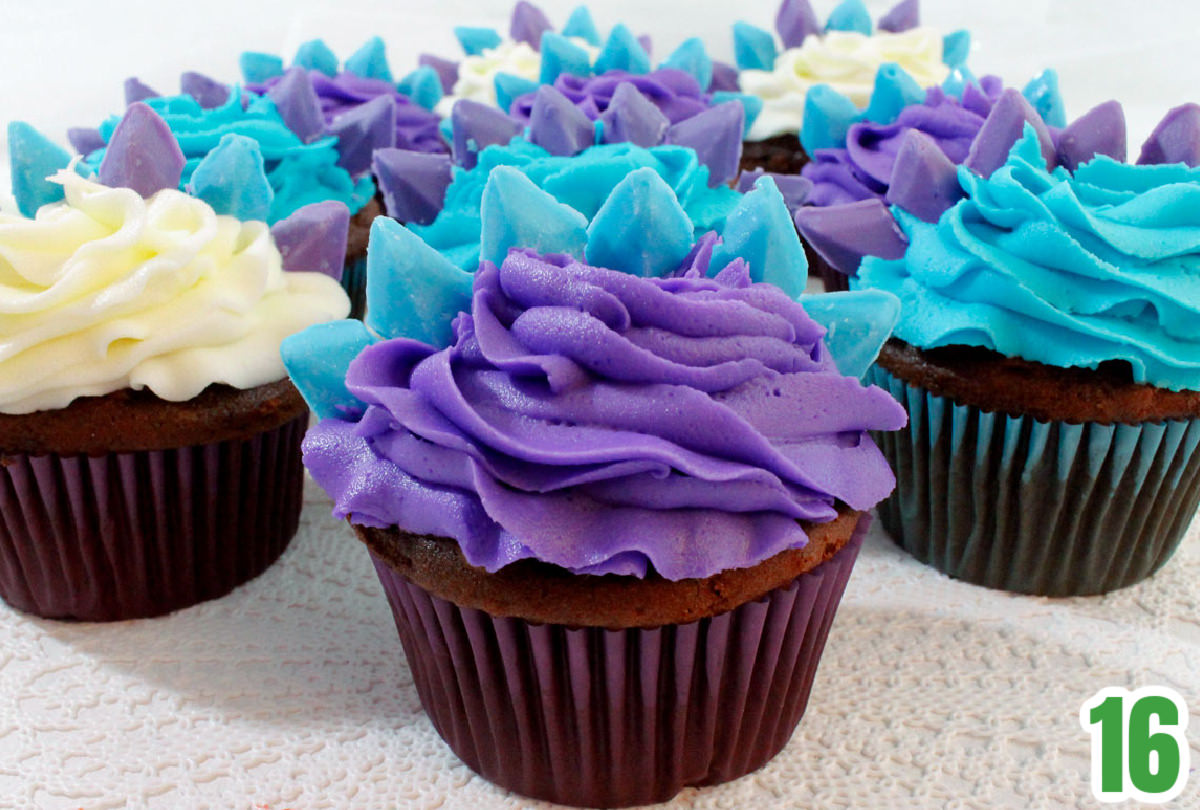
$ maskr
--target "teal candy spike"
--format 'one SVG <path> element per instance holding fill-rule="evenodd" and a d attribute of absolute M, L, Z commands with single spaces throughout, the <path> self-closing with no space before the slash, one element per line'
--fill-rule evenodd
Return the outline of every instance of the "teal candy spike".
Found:
<path fill-rule="evenodd" d="M 504 112 L 510 112 L 513 101 L 522 96 L 536 91 L 540 83 L 523 77 L 506 73 L 499 73 L 495 75 L 494 84 L 497 96 L 497 105 Z"/>
<path fill-rule="evenodd" d="M 693 226 L 671 187 L 650 167 L 631 172 L 615 187 L 588 227 L 586 255 L 588 263 L 644 277 L 662 277 L 676 270 L 692 249 L 694 240 Z"/>
<path fill-rule="evenodd" d="M 740 70 L 758 70 L 773 71 L 778 54 L 774 35 L 770 32 L 739 20 L 733 27 L 735 58 L 737 66 Z"/>
<path fill-rule="evenodd" d="M 872 20 L 869 12 L 861 0 L 843 0 L 831 13 L 827 19 L 825 27 L 826 31 L 856 32 L 868 36 L 872 34 L 873 28 Z"/>
<path fill-rule="evenodd" d="M 612 30 L 604 46 L 595 63 L 595 73 L 599 75 L 611 70 L 620 70 L 640 75 L 650 72 L 650 57 L 634 35 L 626 25 L 618 24 Z"/>
<path fill-rule="evenodd" d="M 581 5 L 573 10 L 562 30 L 563 36 L 583 39 L 594 47 L 599 47 L 603 44 L 588 7 Z"/>
<path fill-rule="evenodd" d="M 925 90 L 897 64 L 888 62 L 881 65 L 877 71 L 873 89 L 869 104 L 863 116 L 866 120 L 885 125 L 892 123 L 904 107 L 923 102 L 925 98 Z"/>
<path fill-rule="evenodd" d="M 761 114 L 763 107 L 763 100 L 759 97 L 731 91 L 718 91 L 713 93 L 713 106 L 729 101 L 738 101 L 743 105 L 745 119 L 744 136 L 748 134 L 757 118 Z"/>
<path fill-rule="evenodd" d="M 308 70 L 316 70 L 330 77 L 336 76 L 339 66 L 339 61 L 336 55 L 322 39 L 312 39 L 300 45 L 292 63 Z"/>
<path fill-rule="evenodd" d="M 496 30 L 489 28 L 462 26 L 457 26 L 452 30 L 464 51 L 469 56 L 478 56 L 485 50 L 494 49 L 502 43 L 502 37 Z"/>
<path fill-rule="evenodd" d="M 11 165 L 12 191 L 21 214 L 27 217 L 33 217 L 38 209 L 46 204 L 61 201 L 64 197 L 64 188 L 46 179 L 70 164 L 71 156 L 67 150 L 51 141 L 26 122 L 14 121 L 8 125 L 7 134 Z"/>
<path fill-rule="evenodd" d="M 540 47 L 541 57 L 541 70 L 539 79 L 541 84 L 552 84 L 560 74 L 579 76 L 589 76 L 591 71 L 591 61 L 586 50 L 572 42 L 566 37 L 548 30 L 542 36 Z"/>
<path fill-rule="evenodd" d="M 451 322 L 460 311 L 469 311 L 473 275 L 458 268 L 406 227 L 387 217 L 377 217 L 371 225 L 367 261 L 367 311 L 364 322 L 375 333 L 386 338 L 406 337 L 441 347 L 449 345 L 452 339 Z"/>
<path fill-rule="evenodd" d="M 1047 69 L 1030 81 L 1023 90 L 1023 94 L 1047 125 L 1059 128 L 1067 127 L 1067 122 L 1064 103 L 1060 93 L 1058 76 L 1056 71 L 1052 69 Z"/>
<path fill-rule="evenodd" d="M 231 133 L 223 136 L 217 146 L 200 160 L 193 173 L 189 185 L 190 193 L 209 204 L 217 214 L 232 215 L 243 221 L 267 221 L 274 194 L 265 172 L 263 157 L 258 142 L 251 138 Z"/>
<path fill-rule="evenodd" d="M 453 123 L 451 118 L 448 116 L 441 120 L 438 126 L 439 133 L 447 143 L 453 143 Z"/>
<path fill-rule="evenodd" d="M 827 148 L 844 148 L 849 127 L 859 119 L 859 111 L 853 101 L 842 95 L 825 83 L 811 87 L 806 95 L 800 137 L 801 143 L 810 156 L 816 149 Z"/>
<path fill-rule="evenodd" d="M 665 60 L 661 63 L 660 67 L 678 69 L 690 74 L 696 79 L 702 91 L 707 90 L 712 81 L 713 71 L 713 64 L 704 47 L 702 40 L 695 36 L 686 40 Z"/>
<path fill-rule="evenodd" d="M 283 340 L 280 349 L 283 362 L 289 375 L 309 407 L 319 419 L 340 418 L 355 418 L 366 406 L 349 392 L 345 384 L 346 373 L 351 362 L 368 346 L 378 341 L 359 320 L 341 320 L 314 325 Z"/>
<path fill-rule="evenodd" d="M 444 94 L 440 78 L 436 71 L 431 66 L 421 66 L 403 78 L 398 83 L 398 90 L 424 109 L 432 111 Z"/>
<path fill-rule="evenodd" d="M 369 39 L 353 54 L 346 61 L 345 70 L 362 78 L 377 79 L 390 83 L 394 82 L 387 60 L 385 44 L 379 36 L 374 36 Z"/>
<path fill-rule="evenodd" d="M 272 78 L 283 74 L 284 66 L 282 58 L 276 55 L 257 52 L 243 52 L 239 58 L 239 66 L 245 81 L 249 83 L 262 83 Z"/>
<path fill-rule="evenodd" d="M 956 99 L 961 100 L 967 85 L 976 81 L 974 75 L 964 68 L 953 69 L 942 84 L 943 91 Z"/>
<path fill-rule="evenodd" d="M 965 67 L 970 49 L 970 33 L 966 30 L 960 30 L 947 35 L 943 39 L 943 53 L 942 62 L 953 70 Z"/>
<path fill-rule="evenodd" d="M 824 339 L 838 369 L 843 375 L 862 379 L 896 326 L 900 316 L 901 302 L 894 294 L 880 290 L 862 290 L 858 291 L 802 296 L 800 301 L 809 317 L 826 328 L 827 333 Z"/>
<path fill-rule="evenodd" d="M 752 280 L 773 283 L 795 299 L 805 291 L 808 276 L 807 261 L 789 211 L 783 197 L 770 176 L 758 179 L 754 188 L 743 196 L 737 207 L 729 214 L 721 234 L 722 243 L 715 248 L 710 266 L 710 275 L 714 275 L 736 258 L 743 258 L 748 264 Z"/>
<path fill-rule="evenodd" d="M 501 165 L 492 171 L 483 192 L 481 208 L 482 221 L 480 259 L 501 264 L 511 248 L 528 248 L 543 253 L 565 253 L 582 259 L 588 240 L 586 218 L 576 210 L 558 202 L 517 169 Z"/>

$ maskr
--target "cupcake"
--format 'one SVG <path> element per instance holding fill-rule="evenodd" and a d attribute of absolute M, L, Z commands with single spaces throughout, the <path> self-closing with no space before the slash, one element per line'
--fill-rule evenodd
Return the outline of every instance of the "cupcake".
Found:
<path fill-rule="evenodd" d="M 344 248 L 347 211 L 337 202 L 303 208 L 276 226 L 286 260 L 266 223 L 219 214 L 205 201 L 177 190 L 185 159 L 163 122 L 143 105 L 134 105 L 114 134 L 97 182 L 70 168 L 53 171 L 69 155 L 20 122 L 9 127 L 16 197 L 35 217 L 0 214 L 0 245 L 6 270 L 0 280 L 0 590 L 0 597 L 15 608 L 42 617 L 105 621 L 154 616 L 218 597 L 261 573 L 281 554 L 298 527 L 303 477 L 299 451 L 309 412 L 285 373 L 278 351 L 282 338 L 314 324 L 345 317 L 350 306 L 338 283 L 321 272 L 289 272 L 317 267 Z M 241 178 L 231 178 L 225 194 L 239 197 Z"/>
<path fill-rule="evenodd" d="M 1189 322 L 1200 303 L 1189 277 L 1199 265 L 1200 106 L 1173 109 L 1144 146 L 1137 164 L 1126 164 L 1124 115 L 1116 101 L 1100 105 L 1054 136 L 1020 94 L 1008 90 L 997 102 L 961 166 L 953 166 L 925 135 L 910 132 L 901 146 L 888 195 L 891 213 L 877 200 L 832 209 L 809 235 L 833 265 L 849 270 L 862 258 L 850 287 L 895 292 L 902 300 L 901 322 L 870 376 L 910 409 L 911 427 L 880 442 L 898 472 L 897 493 L 879 509 L 884 526 L 912 555 L 954 577 L 995 588 L 1049 596 L 1100 594 L 1141 581 L 1167 563 L 1200 502 L 1200 354 Z"/>
<path fill-rule="evenodd" d="M 823 645 L 861 541 L 866 511 L 891 490 L 893 478 L 866 432 L 898 429 L 905 414 L 889 396 L 851 376 L 866 368 L 888 331 L 887 295 L 850 293 L 799 303 L 764 279 L 786 272 L 804 277 L 803 256 L 781 197 L 769 179 L 745 197 L 721 230 L 695 239 L 691 223 L 667 183 L 650 168 L 635 170 L 616 187 L 590 224 L 511 167 L 496 167 L 483 194 L 484 245 L 477 273 L 461 272 L 409 230 L 381 219 L 372 233 L 368 322 L 315 327 L 284 344 L 289 371 L 322 418 L 305 440 L 306 465 L 369 550 L 393 613 L 421 700 L 439 734 L 470 767 L 499 785 L 527 796 L 582 806 L 621 806 L 666 800 L 685 786 L 721 783 L 759 768 L 784 746 L 803 713 Z"/>
<path fill-rule="evenodd" d="M 916 89 L 943 84 L 953 70 L 963 69 L 969 48 L 969 33 L 961 31 L 945 36 L 919 24 L 919 0 L 902 0 L 875 25 L 861 0 L 842 0 L 821 27 L 808 0 L 783 0 L 775 19 L 779 42 L 772 33 L 740 21 L 733 28 L 739 91 L 761 100 L 761 110 L 750 128 L 743 154 L 744 169 L 762 168 L 774 172 L 796 174 L 809 158 L 801 142 L 810 96 L 820 105 L 836 101 L 825 97 L 834 93 L 859 109 L 867 107 L 875 87 L 877 71 L 886 64 L 905 74 Z"/>

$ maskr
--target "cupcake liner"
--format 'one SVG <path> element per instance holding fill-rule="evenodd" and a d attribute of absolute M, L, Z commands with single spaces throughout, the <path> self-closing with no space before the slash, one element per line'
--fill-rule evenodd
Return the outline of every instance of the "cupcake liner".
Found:
<path fill-rule="evenodd" d="M 280 427 L 250 438 L 174 449 L 89 456 L 0 455 L 0 597 L 15 608 L 41 617 L 107 621 L 155 616 L 223 595 L 258 575 L 279 557 L 298 528 L 303 479 L 299 448 L 307 423 L 307 413 Z"/>
<path fill-rule="evenodd" d="M 804 149 L 797 135 L 787 134 L 769 137 L 758 141 L 743 141 L 739 166 L 742 171 L 758 169 L 781 174 L 799 174 L 804 165 L 810 162 L 810 157 Z"/>
<path fill-rule="evenodd" d="M 341 283 L 351 301 L 351 308 L 348 317 L 355 319 L 361 319 L 365 313 L 366 303 L 366 284 L 367 258 L 365 254 L 358 257 L 347 260 L 344 267 Z"/>
<path fill-rule="evenodd" d="M 786 745 L 803 714 L 828 632 L 871 518 L 863 517 L 849 543 L 832 558 L 789 584 L 727 613 L 686 624 L 650 629 L 575 628 L 494 616 L 444 601 L 406 580 L 373 554 L 375 567 L 388 598 L 422 704 L 440 735 L 466 764 L 491 782 L 523 795 L 576 806 L 615 807 L 665 801 L 687 786 L 726 782 L 760 768 Z"/>
<path fill-rule="evenodd" d="M 1048 422 L 982 411 L 913 387 L 876 365 L 868 380 L 888 390 L 910 413 L 908 428 L 874 437 L 896 472 L 898 484 L 894 495 L 878 507 L 883 526 L 910 554 L 954 578 L 994 588 L 1035 595 L 1064 596 L 1099 594 L 1140 582 L 1161 568 L 1178 546 L 1200 502 L 1200 420 L 1136 424 L 1116 424 Z"/>

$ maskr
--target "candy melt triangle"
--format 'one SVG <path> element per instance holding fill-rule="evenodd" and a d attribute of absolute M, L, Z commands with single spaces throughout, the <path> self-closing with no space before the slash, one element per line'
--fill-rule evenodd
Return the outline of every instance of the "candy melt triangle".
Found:
<path fill-rule="evenodd" d="M 255 52 L 243 52 L 239 58 L 239 67 L 245 81 L 249 83 L 263 83 L 274 77 L 282 75 L 284 71 L 284 62 L 278 55 Z"/>
<path fill-rule="evenodd" d="M 510 249 L 515 247 L 532 249 L 542 253 L 562 253 L 581 258 L 588 242 L 587 219 L 575 209 L 557 202 L 552 195 L 539 188 L 526 176 L 514 168 L 501 166 L 493 170 L 484 189 L 482 203 L 481 260 L 501 264 Z"/>
<path fill-rule="evenodd" d="M 1055 151 L 1052 138 L 1045 124 L 1027 99 L 1014 89 L 1004 91 L 996 102 L 971 146 L 963 166 L 987 179 L 995 170 L 1004 165 L 1014 144 L 1022 138 L 1027 124 L 1033 127 L 1048 167 L 1056 165 Z"/>
<path fill-rule="evenodd" d="M 185 160 L 178 143 L 167 124 L 145 103 L 139 102 L 130 106 L 114 130 L 98 170 L 99 183 L 112 187 L 128 187 L 147 197 L 162 189 L 179 187 Z"/>
<path fill-rule="evenodd" d="M 267 95 L 274 103 L 278 112 L 289 129 L 305 142 L 310 142 L 320 136 L 325 130 L 325 121 L 320 102 L 307 68 L 297 66 L 288 69 L 280 81 L 268 90 Z"/>
<path fill-rule="evenodd" d="M 582 39 L 595 47 L 601 47 L 602 41 L 589 10 L 586 6 L 579 6 L 573 10 L 562 30 L 562 36 L 573 37 Z"/>
<path fill-rule="evenodd" d="M 822 28 L 814 11 L 808 0 L 783 0 L 775 17 L 775 25 L 785 48 L 799 48 L 808 36 L 822 34 Z"/>
<path fill-rule="evenodd" d="M 671 126 L 667 133 L 667 142 L 674 145 L 685 146 L 695 150 L 701 163 L 709 168 L 709 185 L 713 187 L 723 184 L 735 178 L 738 173 L 744 129 L 744 109 L 739 102 L 732 101 L 720 104 Z"/>
<path fill-rule="evenodd" d="M 561 73 L 576 76 L 587 76 L 591 71 L 591 62 L 587 51 L 564 36 L 547 30 L 541 38 L 540 47 L 542 56 L 539 83 L 545 85 L 552 84 Z"/>
<path fill-rule="evenodd" d="M 844 147 L 849 128 L 859 118 L 859 110 L 851 99 L 839 93 L 828 85 L 822 84 L 810 88 L 805 97 L 803 120 L 800 133 L 800 140 L 806 151 L 811 155 L 818 149 Z"/>
<path fill-rule="evenodd" d="M 7 134 L 11 165 L 12 189 L 19 210 L 25 217 L 33 217 L 41 206 L 64 199 L 64 186 L 46 179 L 70 164 L 71 156 L 65 149 L 50 140 L 29 124 L 14 120 L 8 125 Z"/>
<path fill-rule="evenodd" d="M 518 0 L 513 10 L 510 25 L 510 37 L 514 40 L 527 43 L 537 51 L 541 46 L 543 35 L 547 32 L 553 30 L 551 24 L 542 10 L 526 0 Z"/>
<path fill-rule="evenodd" d="M 1138 164 L 1164 164 L 1183 163 L 1191 167 L 1200 166 L 1200 105 L 1189 103 L 1171 109 L 1157 126 L 1143 146 L 1138 160 Z"/>
<path fill-rule="evenodd" d="M 293 65 L 320 72 L 330 77 L 336 76 L 339 66 L 339 61 L 336 55 L 322 39 L 313 39 L 300 44 L 293 61 Z"/>
<path fill-rule="evenodd" d="M 181 91 L 193 97 L 202 108 L 209 109 L 220 107 L 228 101 L 230 90 L 228 86 L 223 83 L 197 72 L 188 71 L 181 74 L 180 81 Z"/>
<path fill-rule="evenodd" d="M 345 379 L 350 364 L 366 347 L 378 341 L 359 320 L 341 320 L 316 325 L 282 340 L 280 350 L 285 368 L 306 402 L 318 419 L 357 419 L 364 409 L 364 404 L 347 391 Z"/>
<path fill-rule="evenodd" d="M 395 146 L 397 105 L 392 95 L 382 95 L 353 109 L 333 121 L 328 128 L 329 134 L 338 138 L 339 165 L 356 176 L 369 170 L 372 153 L 377 149 Z"/>
<path fill-rule="evenodd" d="M 495 76 L 494 82 L 497 98 L 497 105 L 503 112 L 511 112 L 513 101 L 522 96 L 535 92 L 539 86 L 539 82 L 515 75 L 501 72 Z M 543 49 L 543 66 L 545 63 L 547 50 Z"/>
<path fill-rule="evenodd" d="M 596 60 L 594 68 L 597 74 L 602 74 L 611 70 L 621 70 L 635 74 L 644 74 L 650 71 L 650 58 L 647 50 L 624 24 L 618 24 L 612 29 L 603 49 Z"/>
<path fill-rule="evenodd" d="M 936 222 L 944 212 L 965 195 L 958 179 L 958 170 L 933 139 L 915 128 L 904 134 L 893 168 L 891 184 L 886 196 L 886 202 L 909 211 L 925 222 Z"/>
<path fill-rule="evenodd" d="M 841 374 L 860 379 L 864 376 L 898 323 L 901 312 L 901 300 L 889 292 L 877 290 L 863 290 L 804 296 L 799 300 L 808 315 L 827 330 L 824 341 Z"/>
<path fill-rule="evenodd" d="M 1065 128 L 1059 135 L 1057 155 L 1060 163 L 1073 173 L 1078 166 L 1089 161 L 1098 155 L 1105 155 L 1123 163 L 1127 156 L 1127 142 L 1125 117 L 1120 103 L 1114 100 L 1098 105 Z"/>
<path fill-rule="evenodd" d="M 770 32 L 739 20 L 733 27 L 735 61 L 739 70 L 754 70 L 769 71 L 774 69 L 777 53 L 775 39 Z"/>
<path fill-rule="evenodd" d="M 498 32 L 490 28 L 459 26 L 453 29 L 454 34 L 467 56 L 479 56 L 483 51 L 493 49 L 499 46 L 503 40 Z"/>
<path fill-rule="evenodd" d="M 431 112 L 444 95 L 440 78 L 437 72 L 432 67 L 420 66 L 398 82 L 397 88 L 400 93 L 410 98 L 414 103 Z"/>
<path fill-rule="evenodd" d="M 855 32 L 868 36 L 872 34 L 873 27 L 870 14 L 862 0 L 844 0 L 834 8 L 827 19 L 825 27 L 826 32 L 834 31 Z"/>
<path fill-rule="evenodd" d="M 536 92 L 530 119 L 530 141 L 544 148 L 552 155 L 561 156 L 574 155 L 595 144 L 595 124 L 563 94 L 550 85 L 541 85 Z"/>
<path fill-rule="evenodd" d="M 901 0 L 878 21 L 878 28 L 882 31 L 898 33 L 919 27 L 920 19 L 919 0 Z"/>
<path fill-rule="evenodd" d="M 624 82 L 618 85 L 607 108 L 600 119 L 604 124 L 603 130 L 605 142 L 625 142 L 648 148 L 661 143 L 670 127 L 670 122 L 657 106 L 636 89 L 632 83 Z"/>
<path fill-rule="evenodd" d="M 344 270 L 350 215 L 348 207 L 339 201 L 324 201 L 303 206 L 270 227 L 271 235 L 282 256 L 284 270 L 291 272 L 319 272 L 340 281 Z"/>
<path fill-rule="evenodd" d="M 775 284 L 794 299 L 804 292 L 807 282 L 807 260 L 792 223 L 792 217 L 780 192 L 770 178 L 761 178 L 752 191 L 744 195 L 738 205 L 728 216 L 721 232 L 722 244 L 714 248 L 709 275 L 715 274 L 736 258 L 744 259 L 748 263 L 752 280 Z"/>
<path fill-rule="evenodd" d="M 432 68 L 438 75 L 444 95 L 452 92 L 458 74 L 458 63 L 452 60 L 445 59 L 431 54 L 423 53 L 418 56 L 418 65 Z"/>
<path fill-rule="evenodd" d="M 884 63 L 877 71 L 869 104 L 862 118 L 872 122 L 884 124 L 893 122 L 904 108 L 924 101 L 926 94 L 913 78 L 896 63 Z"/>
<path fill-rule="evenodd" d="M 885 204 L 876 198 L 844 205 L 827 207 L 804 207 L 795 212 L 795 224 L 807 242 L 834 268 L 847 275 L 855 274 L 864 256 L 870 255 L 888 259 L 902 258 L 907 247 L 907 241 Z"/>
<path fill-rule="evenodd" d="M 681 70 L 695 78 L 700 88 L 704 91 L 710 87 L 713 76 L 713 61 L 708 55 L 702 41 L 696 37 L 691 37 L 686 40 L 660 64 L 660 68 L 669 68 Z"/>
<path fill-rule="evenodd" d="M 123 87 L 124 97 L 126 106 L 149 99 L 158 97 L 162 95 L 135 77 L 130 77 L 125 80 Z"/>
<path fill-rule="evenodd" d="M 609 268 L 644 277 L 662 277 L 677 269 L 693 247 L 693 225 L 668 184 L 650 167 L 631 172 L 613 190 L 593 219 L 587 230 L 586 261 L 592 265 Z"/>
<path fill-rule="evenodd" d="M 223 136 L 216 147 L 200 160 L 193 173 L 188 188 L 189 192 L 210 205 L 216 213 L 233 216 L 244 221 L 267 221 L 274 194 L 265 173 L 263 157 L 258 142 L 251 138 L 231 133 Z"/>
<path fill-rule="evenodd" d="M 478 152 L 490 145 L 506 144 L 523 131 L 522 125 L 495 107 L 470 100 L 462 100 L 455 103 L 450 116 L 453 134 L 453 153 L 456 164 L 469 169 L 476 165 Z"/>
<path fill-rule="evenodd" d="M 377 79 L 390 83 L 394 81 L 387 61 L 385 44 L 380 37 L 374 36 L 369 39 L 353 54 L 345 61 L 345 70 L 362 78 Z"/>
<path fill-rule="evenodd" d="M 430 224 L 442 208 L 446 190 L 452 179 L 452 164 L 448 155 L 389 148 L 374 151 L 372 162 L 373 172 L 384 197 L 387 214 L 403 223 Z"/>

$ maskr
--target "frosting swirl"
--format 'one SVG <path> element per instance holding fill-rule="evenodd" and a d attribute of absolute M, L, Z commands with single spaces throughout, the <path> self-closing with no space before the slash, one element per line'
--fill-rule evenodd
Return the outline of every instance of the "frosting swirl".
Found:
<path fill-rule="evenodd" d="M 449 94 L 441 99 L 435 108 L 438 115 L 444 118 L 448 117 L 457 101 L 465 99 L 496 107 L 498 103 L 495 85 L 496 75 L 504 73 L 534 82 L 539 82 L 541 70 L 541 54 L 526 42 L 506 38 L 496 47 L 483 49 L 479 54 L 466 56 L 459 62 L 457 78 Z M 599 52 L 597 48 L 582 38 L 568 37 L 572 43 L 582 48 L 588 53 L 590 61 L 594 61 Z"/>
<path fill-rule="evenodd" d="M 959 344 L 987 347 L 1008 356 L 1063 367 L 1095 368 L 1104 361 L 1127 361 L 1134 380 L 1172 390 L 1200 390 L 1200 183 L 1200 170 L 1183 165 L 1128 165 L 1101 155 L 1079 166 L 1073 175 L 1061 166 L 1049 172 L 1042 147 L 1029 125 L 1003 165 L 985 179 L 960 166 L 958 178 L 967 196 L 930 225 L 900 208 L 892 209 L 910 244 L 902 260 L 865 259 L 852 286 L 888 290 L 901 298 L 903 314 L 896 335 L 922 349 Z"/>
<path fill-rule="evenodd" d="M 695 77 L 679 69 L 661 68 L 648 74 L 639 75 L 619 70 L 610 70 L 599 76 L 587 77 L 564 74 L 555 79 L 553 86 L 569 99 L 591 119 L 596 120 L 607 110 L 617 88 L 621 83 L 630 83 L 665 115 L 670 123 L 674 124 L 703 112 L 712 106 L 712 96 L 702 91 Z M 528 124 L 530 120 L 536 93 L 529 93 L 514 100 L 509 112 L 511 116 Z"/>
<path fill-rule="evenodd" d="M 776 286 L 750 283 L 746 263 L 737 258 L 715 278 L 646 279 L 582 264 L 569 257 L 512 251 L 499 268 L 485 261 L 476 276 L 470 315 L 458 317 L 454 345 L 441 351 L 409 339 L 394 339 L 367 347 L 352 364 L 345 384 L 368 407 L 358 423 L 327 418 L 311 431 L 305 443 L 305 462 L 318 482 L 335 498 L 335 514 L 368 525 L 454 538 L 469 562 L 493 571 L 519 559 L 538 558 L 578 573 L 644 575 L 651 569 L 669 579 L 705 577 L 726 569 L 749 566 L 807 541 L 801 522 L 833 520 L 836 501 L 867 510 L 891 491 L 895 479 L 866 431 L 896 429 L 905 423 L 904 411 L 886 393 L 839 374 L 822 341 L 824 330 Z"/>
<path fill-rule="evenodd" d="M 286 273 L 265 224 L 216 215 L 206 203 L 176 190 L 162 190 L 146 201 L 132 189 L 101 186 L 65 169 L 53 178 L 65 188 L 65 203 L 42 206 L 34 220 L 0 214 L 0 412 L 15 414 L 64 407 L 77 397 L 102 395 L 126 388 L 148 388 L 163 400 L 187 400 L 215 382 L 248 389 L 286 377 L 278 349 L 283 338 L 313 324 L 346 316 L 350 305 L 338 282 L 320 273 Z"/>

